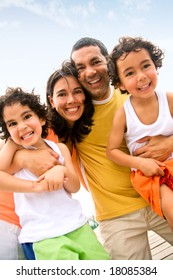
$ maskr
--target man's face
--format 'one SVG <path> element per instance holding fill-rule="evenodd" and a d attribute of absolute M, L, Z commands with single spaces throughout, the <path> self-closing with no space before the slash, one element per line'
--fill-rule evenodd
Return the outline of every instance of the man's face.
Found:
<path fill-rule="evenodd" d="M 109 96 L 110 92 L 110 88 L 109 84 L 110 80 L 107 71 L 107 63 L 106 58 L 102 55 L 99 47 L 97 46 L 87 46 L 75 51 L 72 54 L 72 59 L 78 72 L 78 78 L 80 82 L 86 90 L 90 92 L 91 95 L 93 100 L 101 100 L 105 99 Z"/>

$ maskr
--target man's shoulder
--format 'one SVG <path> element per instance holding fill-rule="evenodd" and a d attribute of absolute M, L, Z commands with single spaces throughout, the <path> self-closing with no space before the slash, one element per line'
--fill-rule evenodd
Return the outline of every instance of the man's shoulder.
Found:
<path fill-rule="evenodd" d="M 117 107 L 122 106 L 127 98 L 128 98 L 129 95 L 127 93 L 123 93 L 123 95 L 119 89 L 114 89 L 114 92 L 113 97 Z"/>

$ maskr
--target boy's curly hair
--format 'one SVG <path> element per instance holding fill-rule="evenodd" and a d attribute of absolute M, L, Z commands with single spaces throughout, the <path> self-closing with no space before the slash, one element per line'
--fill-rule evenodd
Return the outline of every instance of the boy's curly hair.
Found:
<path fill-rule="evenodd" d="M 137 52 L 143 49 L 147 50 L 156 68 L 157 69 L 162 67 L 162 61 L 164 57 L 164 53 L 160 48 L 149 41 L 142 39 L 144 38 L 138 37 L 130 37 L 126 36 L 128 37 L 121 37 L 119 40 L 119 44 L 116 45 L 113 49 L 109 56 L 108 61 L 108 72 L 110 77 L 111 83 L 115 88 L 117 88 L 120 81 L 119 79 L 117 65 L 117 60 L 121 57 L 122 57 L 122 61 L 131 51 Z"/>
<path fill-rule="evenodd" d="M 6 106 L 10 106 L 15 104 L 17 103 L 22 105 L 23 106 L 27 106 L 41 119 L 46 121 L 44 126 L 42 126 L 42 136 L 44 139 L 48 135 L 48 131 L 49 123 L 47 119 L 48 111 L 46 105 L 42 104 L 41 104 L 39 95 L 35 95 L 33 90 L 31 93 L 25 92 L 22 88 L 18 87 L 14 88 L 8 87 L 5 93 L 5 95 L 0 96 L 0 130 L 1 128 L 0 134 L 0 138 L 3 139 L 7 140 L 10 136 L 3 117 L 4 109 Z"/>

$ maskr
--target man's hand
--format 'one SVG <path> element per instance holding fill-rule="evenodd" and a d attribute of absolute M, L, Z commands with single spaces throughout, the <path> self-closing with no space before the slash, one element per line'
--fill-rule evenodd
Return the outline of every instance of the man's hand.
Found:
<path fill-rule="evenodd" d="M 136 150 L 133 154 L 134 156 L 138 156 L 146 158 L 152 158 L 163 162 L 164 161 L 168 158 L 173 151 L 173 136 L 165 136 L 160 135 L 156 136 L 148 136 L 141 139 L 137 141 L 139 143 L 146 142 L 148 143 L 144 146 Z"/>
<path fill-rule="evenodd" d="M 36 176 L 40 176 L 41 175 L 54 166 L 60 163 L 58 163 L 59 154 L 58 154 L 54 151 L 51 149 L 45 149 L 31 150 L 23 149 L 16 152 L 13 162 L 13 173 L 15 170 L 15 172 L 21 169 L 21 168 L 25 168 L 36 175 Z"/>

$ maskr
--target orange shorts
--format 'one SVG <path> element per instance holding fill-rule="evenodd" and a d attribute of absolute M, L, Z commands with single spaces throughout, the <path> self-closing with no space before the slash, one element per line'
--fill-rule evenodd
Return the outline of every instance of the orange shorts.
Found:
<path fill-rule="evenodd" d="M 164 162 L 165 163 L 165 167 L 160 167 L 164 170 L 165 174 L 163 177 L 159 176 L 148 177 L 144 176 L 142 172 L 138 170 L 134 171 L 132 171 L 131 176 L 131 181 L 133 186 L 140 195 L 150 204 L 152 208 L 159 216 L 164 217 L 161 209 L 160 196 L 160 185 L 164 183 L 170 188 L 173 190 L 173 158 L 169 160 Z"/>

